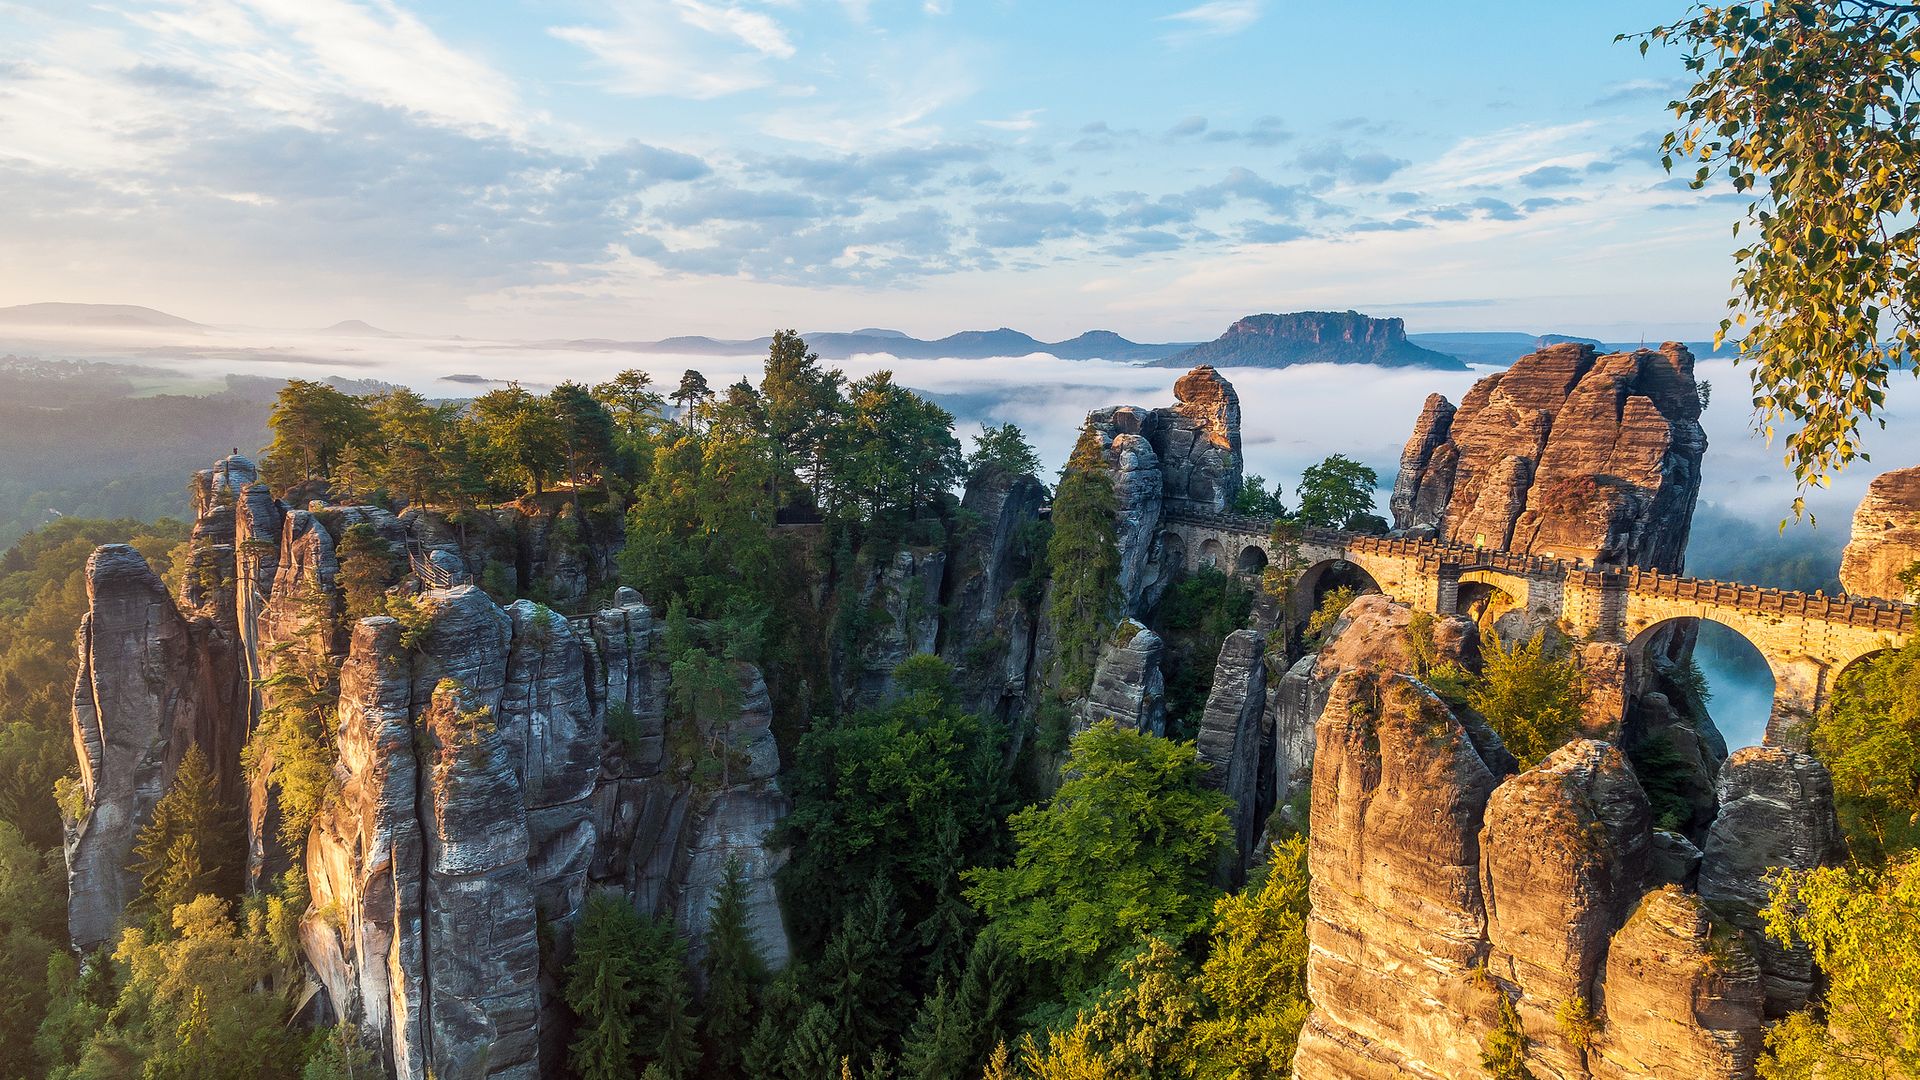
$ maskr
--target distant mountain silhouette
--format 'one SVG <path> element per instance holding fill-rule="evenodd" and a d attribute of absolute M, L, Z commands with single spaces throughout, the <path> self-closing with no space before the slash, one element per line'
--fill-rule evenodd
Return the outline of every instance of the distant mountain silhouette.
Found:
<path fill-rule="evenodd" d="M 78 327 L 138 327 L 188 329 L 203 329 L 202 324 L 153 309 L 135 305 L 44 302 L 0 308 L 0 325 L 24 325 Z"/>
<path fill-rule="evenodd" d="M 1206 363 L 1215 367 L 1255 367 L 1276 368 L 1318 363 L 1461 370 L 1466 366 L 1454 356 L 1423 348 L 1408 341 L 1401 318 L 1374 318 L 1355 312 L 1309 312 L 1251 315 L 1238 320 L 1218 338 L 1156 361 L 1153 366 L 1190 367 Z"/>
<path fill-rule="evenodd" d="M 861 354 L 884 354 L 906 359 L 976 359 L 1044 353 L 1068 360 L 1100 359 L 1128 362 L 1158 359 L 1187 349 L 1191 343 L 1136 343 L 1110 331 L 1095 330 L 1061 342 L 1046 342 L 1010 328 L 964 331 L 933 340 L 914 338 L 896 330 L 867 329 L 853 332 L 822 332 L 803 335 L 808 347 L 825 359 L 844 359 Z M 546 346 L 591 351 L 616 351 L 735 357 L 765 354 L 771 343 L 771 337 L 748 339 L 719 339 L 703 336 L 677 336 L 655 341 L 621 341 L 606 339 L 585 339 L 540 343 Z"/>
<path fill-rule="evenodd" d="M 380 338 L 399 338 L 403 335 L 376 327 L 356 318 L 341 321 L 321 329 L 316 333 L 332 336 L 375 337 Z"/>

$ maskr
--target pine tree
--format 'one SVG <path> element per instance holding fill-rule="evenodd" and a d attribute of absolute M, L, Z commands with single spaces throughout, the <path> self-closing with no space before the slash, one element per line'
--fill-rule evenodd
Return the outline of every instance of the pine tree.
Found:
<path fill-rule="evenodd" d="M 580 1020 L 568 1052 L 571 1065 L 583 1080 L 623 1080 L 633 1074 L 637 1055 L 638 1017 L 647 987 L 643 967 L 645 925 L 639 914 L 621 898 L 605 892 L 590 895 L 575 936 L 575 959 L 568 965 L 564 1001 Z"/>
<path fill-rule="evenodd" d="M 392 544 L 382 538 L 372 523 L 360 522 L 346 528 L 336 549 L 339 568 L 337 578 L 344 596 L 346 617 L 350 622 L 383 612 L 385 591 L 393 580 L 395 558 Z"/>
<path fill-rule="evenodd" d="M 785 969 L 769 986 L 763 999 L 760 1018 L 745 1048 L 742 1063 L 747 1076 L 758 1080 L 781 1077 L 789 1045 L 807 1006 L 797 990 L 802 971 L 796 966 Z"/>
<path fill-rule="evenodd" d="M 980 935 L 968 956 L 964 973 L 956 986 L 942 979 L 934 992 L 925 999 L 904 1044 L 900 1070 L 903 1080 L 973 1080 L 994 1045 L 1003 1041 L 1017 989 L 1016 957 L 992 935 Z"/>
<path fill-rule="evenodd" d="M 744 1047 L 752 1035 L 758 995 L 765 980 L 765 964 L 755 944 L 747 920 L 746 887 L 738 860 L 729 860 L 726 877 L 711 906 L 703 969 L 707 980 L 701 1028 L 709 1076 L 728 1078 L 740 1076 Z"/>
<path fill-rule="evenodd" d="M 1121 605 L 1118 584 L 1120 564 L 1114 519 L 1118 504 L 1098 439 L 1090 427 L 1081 434 L 1057 488 L 1052 509 L 1053 532 L 1047 554 L 1052 573 L 1051 614 L 1061 667 L 1063 697 L 1078 696 L 1091 682 L 1098 651 Z"/>
<path fill-rule="evenodd" d="M 775 332 L 759 390 L 769 433 L 779 452 L 781 476 L 806 472 L 809 491 L 818 499 L 825 470 L 825 455 L 831 430 L 841 417 L 843 375 L 837 370 L 821 370 L 818 355 L 807 350 L 804 340 L 792 330 Z"/>
<path fill-rule="evenodd" d="M 813 975 L 822 1002 L 830 1011 L 845 1052 L 861 1055 L 879 1047 L 898 1031 L 896 1024 L 908 1007 L 908 998 L 901 983 L 902 917 L 892 885 L 884 877 L 872 879 L 860 903 L 849 910 L 838 932 L 829 940 Z"/>
<path fill-rule="evenodd" d="M 680 949 L 672 949 L 658 961 L 659 970 L 655 982 L 659 1037 L 654 1061 L 671 1080 L 686 1080 L 699 1074 L 700 1049 L 689 1007 L 691 993 L 681 961 Z"/>
<path fill-rule="evenodd" d="M 789 1080 L 830 1080 L 840 1075 L 842 1033 L 833 1013 L 825 1003 L 817 1002 L 806 1010 L 788 1042 L 777 1075 Z"/>
<path fill-rule="evenodd" d="M 228 897 L 238 893 L 239 837 L 233 813 L 219 802 L 204 754 L 196 744 L 190 747 L 179 765 L 169 789 L 156 804 L 151 821 L 137 834 L 132 867 L 141 877 L 141 907 L 152 915 L 157 928 L 169 927 L 173 908 L 203 894 Z"/>

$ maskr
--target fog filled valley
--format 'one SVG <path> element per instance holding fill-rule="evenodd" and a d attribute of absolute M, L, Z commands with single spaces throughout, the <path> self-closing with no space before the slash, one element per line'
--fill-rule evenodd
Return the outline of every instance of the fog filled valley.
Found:
<path fill-rule="evenodd" d="M 352 393 L 404 385 L 433 400 L 458 400 L 513 381 L 539 393 L 564 380 L 596 383 L 625 368 L 644 371 L 669 388 L 691 367 L 717 387 L 757 375 L 763 357 L 622 351 L 605 343 L 567 345 L 406 336 L 349 329 L 327 333 L 203 327 L 193 329 L 49 326 L 0 329 L 0 543 L 55 517 L 187 517 L 188 497 L 179 479 L 228 446 L 250 454 L 268 441 L 266 419 L 274 394 L 286 378 L 328 379 Z M 1795 487 L 1777 447 L 1753 431 L 1743 395 L 1746 373 L 1727 358 L 1700 361 L 1699 378 L 1723 391 L 1703 417 L 1710 445 L 1685 568 L 1694 576 L 1800 590 L 1839 593 L 1838 569 L 1853 510 L 1877 468 L 1866 462 L 1808 496 L 1809 518 L 1790 521 Z M 1429 392 L 1458 399 L 1490 366 L 1483 346 L 1472 371 L 1372 370 L 1363 376 L 1340 365 L 1313 364 L 1274 370 L 1230 369 L 1243 398 L 1246 473 L 1294 487 L 1303 469 L 1334 452 L 1371 465 L 1382 482 L 1376 500 L 1383 513 L 1406 429 Z M 1167 370 L 1101 360 L 1064 360 L 1049 356 L 923 359 L 861 354 L 834 363 L 852 378 L 883 370 L 948 409 L 963 437 L 983 425 L 1017 424 L 1030 439 L 1048 477 L 1064 465 L 1082 418 L 1091 410 L 1120 400 L 1154 407 L 1172 400 Z M 1759 742 L 1771 697 L 1771 677 L 1741 642 L 1710 626 L 1699 660 L 1717 699 L 1713 713 L 1735 747 Z M 1882 429 L 1870 430 L 1866 447 L 1878 462 L 1920 461 L 1920 380 L 1897 379 Z"/>
<path fill-rule="evenodd" d="M 1748 1078 L 1769 1039 L 1811 1022 L 1822 989 L 1809 951 L 1770 936 L 1775 874 L 1894 859 L 1919 839 L 1880 780 L 1877 731 L 1920 669 L 1904 595 L 1920 516 L 1920 485 L 1860 466 L 1783 528 L 1794 490 L 1748 422 L 1730 361 L 1561 340 L 1466 370 L 1334 364 L 1180 369 L 1046 356 L 825 361 L 784 331 L 756 358 L 326 334 L 74 330 L 7 343 L 0 590 L 0 916 L 1 1076 L 512 1077 L 948 1080 L 1434 1076 Z M 1909 416 L 1920 385 L 1899 384 L 1870 450 L 1881 460 L 1920 459 Z"/>

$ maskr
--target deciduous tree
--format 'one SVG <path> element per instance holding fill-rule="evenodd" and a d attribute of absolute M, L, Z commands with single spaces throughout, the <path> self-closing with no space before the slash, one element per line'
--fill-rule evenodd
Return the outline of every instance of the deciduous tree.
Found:
<path fill-rule="evenodd" d="M 1885 394 L 1896 365 L 1915 370 L 1920 289 L 1920 100 L 1920 6 L 1879 0 L 1792 0 L 1788 2 L 1694 6 L 1683 19 L 1637 36 L 1643 54 L 1652 43 L 1676 43 L 1695 82 L 1672 106 L 1678 121 L 1661 145 L 1668 170 L 1693 169 L 1692 186 L 1702 188 L 1717 177 L 1748 194 L 1745 245 L 1736 251 L 1731 312 L 1715 340 L 1739 335 L 1740 358 L 1752 365 L 1755 410 L 1765 431 L 1785 430 L 1786 457 L 1802 487 L 1820 485 L 1862 453 L 1861 420 L 1884 424 Z"/>

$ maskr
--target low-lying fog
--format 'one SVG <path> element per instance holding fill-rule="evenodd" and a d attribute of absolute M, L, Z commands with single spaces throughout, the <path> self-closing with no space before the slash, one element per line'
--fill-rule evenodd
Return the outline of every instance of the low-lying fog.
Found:
<path fill-rule="evenodd" d="M 465 397 L 514 379 L 534 389 L 570 379 L 593 383 L 627 367 L 645 370 L 668 392 L 687 368 L 699 368 L 716 389 L 743 376 L 758 380 L 761 357 L 686 356 L 457 339 L 369 338 L 238 330 L 174 335 L 144 328 L 137 331 L 69 331 L 0 341 L 0 351 L 46 358 L 82 357 L 172 369 L 202 379 L 234 373 L 319 379 L 329 375 L 403 383 L 430 397 Z M 1746 376 L 1727 359 L 1701 362 L 1697 375 L 1715 388 L 1705 421 L 1710 441 L 1688 572 L 1798 588 L 1834 588 L 1839 551 L 1846 541 L 1851 510 L 1876 472 L 1920 461 L 1920 426 L 1910 420 L 1920 406 L 1920 380 L 1897 375 L 1883 429 L 1870 430 L 1865 443 L 1874 457 L 1807 498 L 1818 526 L 1801 523 L 1778 529 L 1796 492 L 1778 451 L 1751 431 Z M 1289 496 L 1303 468 L 1336 451 L 1366 462 L 1380 474 L 1382 513 L 1402 445 L 1427 394 L 1438 391 L 1455 401 L 1490 367 L 1464 373 L 1313 365 L 1280 370 L 1228 369 L 1241 398 L 1247 472 L 1285 481 Z M 930 394 L 953 413 L 964 436 L 985 423 L 1014 422 L 1024 429 L 1050 470 L 1064 462 L 1085 412 L 1108 404 L 1169 405 L 1177 370 L 1097 361 L 1065 361 L 1044 355 L 978 360 L 903 360 L 877 354 L 838 362 L 851 378 L 890 368 L 899 382 Z M 1722 642 L 1716 634 L 1701 656 L 1715 693 L 1714 714 L 1734 747 L 1760 741 L 1772 692 L 1757 654 L 1742 660 L 1741 641 Z"/>

